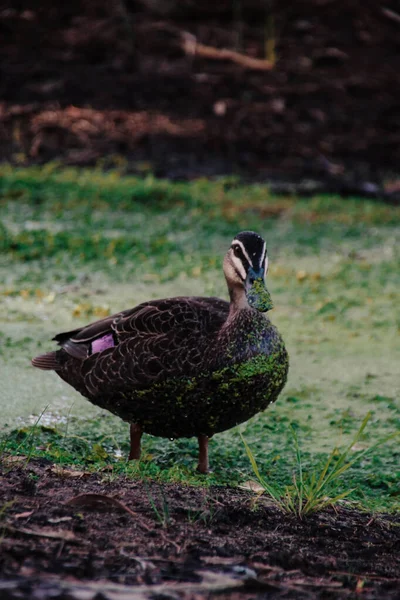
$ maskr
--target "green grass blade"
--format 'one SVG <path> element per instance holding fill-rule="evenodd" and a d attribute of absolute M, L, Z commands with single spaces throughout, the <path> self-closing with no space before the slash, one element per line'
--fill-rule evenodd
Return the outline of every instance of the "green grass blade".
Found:
<path fill-rule="evenodd" d="M 262 479 L 261 475 L 259 471 L 258 467 L 253 454 L 249 446 L 245 440 L 242 434 L 240 432 L 240 436 L 243 443 L 245 447 L 246 453 L 250 461 L 253 471 L 255 474 L 260 483 L 261 483 Z"/>
<path fill-rule="evenodd" d="M 330 464 L 325 466 L 328 467 L 321 472 L 320 483 L 318 487 L 318 493 L 329 486 L 332 483 L 338 479 L 343 473 L 349 469 L 352 463 L 351 462 L 345 463 L 347 457 L 353 447 L 359 440 L 371 416 L 370 411 L 364 418 L 359 429 L 350 443 L 339 455 L 338 459 L 329 473 L 328 472 L 329 466 L 333 459 L 336 450 L 333 450 L 328 460 Z"/>
<path fill-rule="evenodd" d="M 294 483 L 297 496 L 297 508 L 298 514 L 301 514 L 303 505 L 304 480 L 303 479 L 303 467 L 301 453 L 297 433 L 292 424 L 290 428 L 292 436 L 294 441 L 295 449 L 295 454 L 296 462 L 298 470 L 298 483 L 294 475 Z"/>
<path fill-rule="evenodd" d="M 251 464 L 253 471 L 257 478 L 260 484 L 274 501 L 281 509 L 283 505 L 281 500 L 282 496 L 279 490 L 273 488 L 261 475 L 258 468 L 256 461 L 252 452 L 249 446 L 241 434 L 240 435 L 243 443 L 245 447 L 246 452 Z"/>

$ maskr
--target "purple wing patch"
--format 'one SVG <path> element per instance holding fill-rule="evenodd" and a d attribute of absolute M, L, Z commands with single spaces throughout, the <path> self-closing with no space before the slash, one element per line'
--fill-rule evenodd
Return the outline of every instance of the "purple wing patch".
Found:
<path fill-rule="evenodd" d="M 101 352 L 106 349 L 115 345 L 114 342 L 113 336 L 112 334 L 108 334 L 92 342 L 92 354 L 96 353 Z"/>

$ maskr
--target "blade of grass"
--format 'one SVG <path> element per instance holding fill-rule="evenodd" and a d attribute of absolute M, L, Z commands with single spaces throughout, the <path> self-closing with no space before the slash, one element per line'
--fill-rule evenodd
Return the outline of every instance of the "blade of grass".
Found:
<path fill-rule="evenodd" d="M 253 454 L 249 446 L 243 437 L 241 433 L 240 434 L 243 443 L 245 447 L 246 452 L 252 466 L 254 472 L 258 480 L 267 493 L 269 494 L 278 506 L 282 505 L 281 498 L 280 500 L 281 495 L 278 490 L 276 490 L 266 482 L 266 480 L 262 477 L 260 473 L 256 462 Z"/>
<path fill-rule="evenodd" d="M 25 464 L 27 466 L 30 461 L 31 457 L 33 453 L 33 438 L 36 433 L 38 425 L 45 412 L 47 411 L 49 405 L 46 405 L 35 422 L 28 435 L 28 440 L 27 438 L 26 442 L 30 442 L 29 450 Z"/>
<path fill-rule="evenodd" d="M 294 440 L 295 448 L 295 454 L 298 470 L 299 476 L 299 481 L 298 483 L 294 474 L 294 483 L 296 491 L 298 498 L 298 510 L 299 514 L 301 513 L 303 502 L 304 483 L 303 476 L 303 470 L 302 459 L 298 439 L 297 433 L 292 424 L 290 428 L 292 436 Z"/>

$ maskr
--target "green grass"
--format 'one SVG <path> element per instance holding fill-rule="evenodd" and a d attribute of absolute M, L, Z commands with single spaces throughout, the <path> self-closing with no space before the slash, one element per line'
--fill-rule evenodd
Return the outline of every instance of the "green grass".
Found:
<path fill-rule="evenodd" d="M 187 183 L 160 182 L 149 176 L 143 179 L 95 170 L 60 169 L 50 164 L 43 168 L 16 169 L 0 166 L 0 368 L 2 373 L 0 426 L 3 432 L 2 453 L 24 454 L 27 460 L 41 455 L 62 466 L 104 471 L 104 477 L 123 475 L 199 485 L 242 483 L 251 477 L 251 468 L 238 432 L 244 435 L 264 476 L 279 486 L 291 485 L 294 465 L 291 425 L 298 433 L 304 467 L 308 471 L 322 469 L 333 447 L 349 445 L 367 412 L 372 416 L 358 443 L 360 451 L 400 429 L 398 361 L 400 258 L 400 209 L 360 199 L 273 197 L 263 185 L 245 186 L 233 178 L 212 182 L 203 180 Z M 31 369 L 29 358 L 52 347 L 53 335 L 151 298 L 188 294 L 227 296 L 221 268 L 222 258 L 233 236 L 242 229 L 254 229 L 266 237 L 270 260 L 268 283 L 275 309 L 270 313 L 285 339 L 291 362 L 288 383 L 275 406 L 240 427 L 216 436 L 209 445 L 213 472 L 207 479 L 195 473 L 197 440 L 166 440 L 145 436 L 143 461 L 133 465 L 124 462 L 128 449 L 128 425 L 88 403 L 53 374 Z M 398 440 L 377 448 L 343 474 L 337 492 L 354 489 L 347 498 L 373 510 L 397 510 L 400 506 L 400 465 Z"/>
<path fill-rule="evenodd" d="M 304 468 L 302 455 L 296 429 L 291 426 L 291 431 L 294 443 L 295 465 L 296 469 L 293 474 L 292 483 L 283 487 L 279 487 L 268 481 L 261 473 L 250 447 L 242 436 L 243 442 L 254 473 L 263 492 L 265 492 L 282 511 L 288 514 L 293 514 L 301 518 L 313 513 L 320 511 L 327 507 L 332 507 L 348 496 L 355 490 L 350 488 L 339 491 L 340 481 L 344 474 L 359 461 L 371 454 L 379 447 L 400 435 L 400 431 L 387 436 L 370 447 L 352 454 L 353 450 L 361 439 L 371 415 L 369 412 L 364 419 L 351 442 L 342 450 L 336 447 L 332 450 L 318 472 L 313 465 L 307 473 Z"/>

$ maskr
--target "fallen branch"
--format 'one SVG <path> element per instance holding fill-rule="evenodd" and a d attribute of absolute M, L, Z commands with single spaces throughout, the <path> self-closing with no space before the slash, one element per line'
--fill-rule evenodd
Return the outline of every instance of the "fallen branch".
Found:
<path fill-rule="evenodd" d="M 187 32 L 180 32 L 181 42 L 181 47 L 186 54 L 194 56 L 200 56 L 204 58 L 216 60 L 228 60 L 247 68 L 255 70 L 261 70 L 265 71 L 273 69 L 273 64 L 268 60 L 251 57 L 229 49 L 224 48 L 220 49 L 200 43 L 195 36 Z"/>
<path fill-rule="evenodd" d="M 164 22 L 155 22 L 140 29 L 144 32 L 150 29 L 165 32 L 177 37 L 179 45 L 186 54 L 192 56 L 200 56 L 204 58 L 215 60 L 228 60 L 246 68 L 265 71 L 273 69 L 274 65 L 271 61 L 252 57 L 243 54 L 236 51 L 225 48 L 218 48 L 200 43 L 195 35 Z"/>

